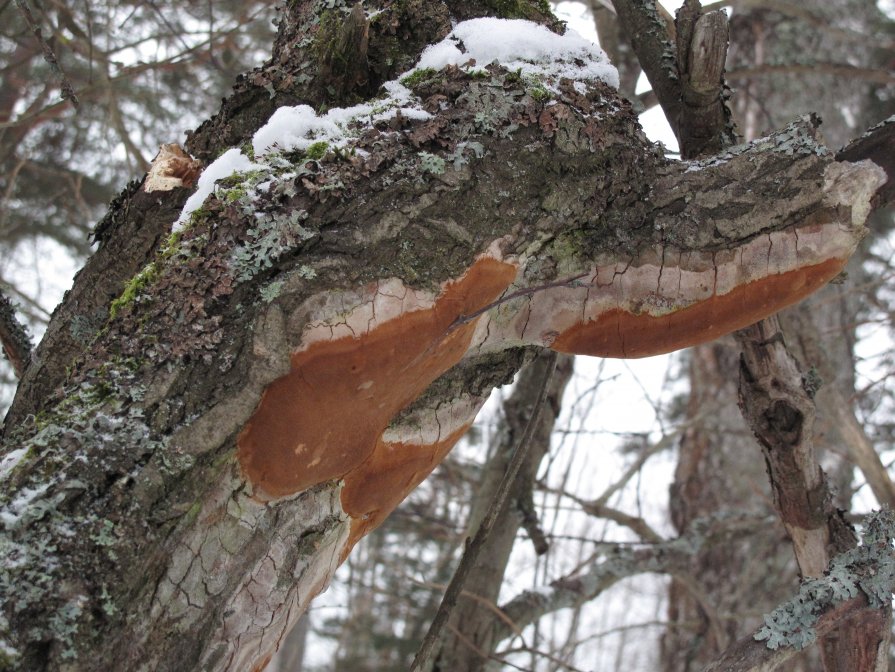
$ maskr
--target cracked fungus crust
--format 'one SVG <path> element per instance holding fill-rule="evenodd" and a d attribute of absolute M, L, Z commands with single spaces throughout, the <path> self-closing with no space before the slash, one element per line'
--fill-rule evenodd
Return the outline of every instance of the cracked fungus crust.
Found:
<path fill-rule="evenodd" d="M 635 314 L 624 310 L 612 309 L 600 314 L 599 319 L 580 323 L 564 331 L 553 343 L 552 348 L 560 352 L 608 357 L 631 358 L 652 356 L 710 341 L 756 322 L 784 307 L 792 304 L 814 292 L 840 273 L 848 259 L 834 259 L 816 265 L 772 276 L 736 287 L 733 291 L 665 315 Z"/>
<path fill-rule="evenodd" d="M 508 344 L 539 345 L 566 353 L 607 357 L 634 358 L 657 355 L 709 341 L 753 323 L 810 295 L 840 272 L 861 236 L 858 231 L 835 222 L 824 222 L 758 236 L 729 251 L 684 253 L 660 248 L 648 250 L 628 262 L 594 266 L 586 273 L 565 283 L 556 283 L 516 300 L 514 305 L 492 311 L 479 327 L 483 350 L 504 349 Z"/>
<path fill-rule="evenodd" d="M 270 385 L 238 440 L 239 460 L 258 498 L 280 498 L 328 481 L 344 480 L 340 504 L 352 520 L 348 551 L 356 540 L 375 527 L 432 471 L 471 424 L 482 401 L 474 397 L 446 401 L 393 425 L 394 418 L 472 349 L 482 352 L 535 344 L 568 353 L 615 357 L 643 357 L 702 343 L 747 325 L 809 295 L 840 272 L 861 235 L 830 220 L 752 238 L 735 249 L 714 253 L 682 253 L 666 249 L 648 250 L 629 263 L 594 267 L 566 282 L 528 288 L 517 264 L 496 260 L 497 250 L 480 257 L 461 278 L 447 283 L 438 297 L 408 289 L 398 280 L 384 280 L 358 292 L 320 296 L 310 308 L 311 321 L 299 350 L 291 356 L 291 372 Z"/>
<path fill-rule="evenodd" d="M 456 427 L 441 428 L 441 433 L 431 442 L 423 445 L 383 439 L 383 433 L 397 413 L 423 393 L 430 383 L 458 362 L 469 348 L 477 320 L 456 323 L 457 318 L 477 311 L 495 300 L 515 280 L 516 266 L 483 256 L 459 279 L 448 284 L 430 307 L 409 312 L 372 327 L 364 334 L 314 342 L 292 356 L 292 371 L 267 388 L 258 409 L 237 440 L 241 466 L 259 496 L 278 497 L 293 494 L 325 481 L 343 478 L 342 507 L 355 520 L 353 540 L 375 526 L 435 467 L 467 427 L 471 418 Z"/>

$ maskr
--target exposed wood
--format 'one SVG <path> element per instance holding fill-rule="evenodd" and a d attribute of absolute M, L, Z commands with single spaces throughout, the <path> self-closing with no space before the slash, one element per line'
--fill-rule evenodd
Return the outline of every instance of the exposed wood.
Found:
<path fill-rule="evenodd" d="M 727 93 L 724 81 L 724 72 L 729 37 L 727 14 L 722 10 L 702 14 L 699 0 L 687 0 L 677 13 L 677 54 L 680 79 L 682 106 L 680 110 L 681 117 L 677 126 L 682 155 L 685 159 L 714 154 L 736 143 L 736 135 L 726 100 Z"/>
<path fill-rule="evenodd" d="M 895 117 L 890 117 L 875 126 L 835 154 L 837 159 L 854 162 L 869 159 L 886 172 L 889 180 L 875 193 L 880 205 L 889 205 L 895 201 Z"/>
<path fill-rule="evenodd" d="M 738 332 L 737 337 L 744 352 L 741 364 L 740 402 L 745 416 L 763 447 L 776 507 L 791 537 L 802 577 L 820 577 L 827 568 L 830 556 L 828 545 L 836 543 L 848 548 L 855 538 L 838 540 L 832 538 L 829 520 L 839 515 L 832 506 L 829 490 L 814 452 L 813 431 L 815 408 L 796 363 L 788 353 L 776 318 L 770 317 Z M 841 522 L 842 529 L 847 530 L 847 526 Z"/>

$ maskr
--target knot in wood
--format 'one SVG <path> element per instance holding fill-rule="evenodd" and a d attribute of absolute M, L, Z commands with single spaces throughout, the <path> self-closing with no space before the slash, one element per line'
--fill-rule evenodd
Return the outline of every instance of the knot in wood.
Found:
<path fill-rule="evenodd" d="M 770 405 L 764 415 L 769 427 L 788 442 L 793 442 L 797 441 L 800 434 L 804 419 L 804 414 L 797 408 L 786 400 L 775 400 Z"/>

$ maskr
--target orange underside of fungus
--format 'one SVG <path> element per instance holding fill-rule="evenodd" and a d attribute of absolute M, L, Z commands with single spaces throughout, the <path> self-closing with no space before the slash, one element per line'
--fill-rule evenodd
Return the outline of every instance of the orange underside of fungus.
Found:
<path fill-rule="evenodd" d="M 831 259 L 821 263 L 770 276 L 736 287 L 727 293 L 663 315 L 635 314 L 623 310 L 615 309 L 603 312 L 590 321 L 582 322 L 562 332 L 551 345 L 553 349 L 565 353 L 618 358 L 636 358 L 662 354 L 712 340 L 758 321 L 808 296 L 841 272 L 848 259 Z"/>
<path fill-rule="evenodd" d="M 457 320 L 492 304 L 516 278 L 517 266 L 483 256 L 460 279 L 449 282 L 431 307 L 411 311 L 379 324 L 362 335 L 314 342 L 292 356 L 292 371 L 268 386 L 255 413 L 238 438 L 238 455 L 243 470 L 260 498 L 276 498 L 294 494 L 321 483 L 338 479 L 345 481 L 340 502 L 351 519 L 351 532 L 343 557 L 358 539 L 377 526 L 431 472 L 468 428 L 468 424 L 452 427 L 426 445 L 384 440 L 383 435 L 395 415 L 419 397 L 436 378 L 456 364 L 467 352 L 478 320 Z M 562 352 L 610 357 L 641 357 L 667 352 L 713 339 L 752 323 L 809 295 L 840 272 L 846 260 L 834 259 L 750 282 L 691 306 L 662 315 L 636 314 L 616 307 L 591 316 L 559 333 L 551 347 Z"/>
<path fill-rule="evenodd" d="M 417 446 L 382 442 L 382 434 L 396 414 L 420 396 L 435 379 L 456 364 L 468 350 L 477 320 L 456 324 L 457 318 L 474 312 L 494 301 L 516 277 L 516 266 L 482 257 L 458 280 L 448 283 L 431 308 L 413 311 L 379 325 L 364 335 L 314 343 L 292 356 L 292 371 L 268 386 L 255 413 L 238 438 L 238 456 L 244 472 L 261 496 L 276 498 L 296 493 L 323 482 L 343 478 L 342 504 L 352 520 L 352 542 L 379 523 L 435 467 L 463 433 L 462 429 L 440 439 L 433 445 Z"/>

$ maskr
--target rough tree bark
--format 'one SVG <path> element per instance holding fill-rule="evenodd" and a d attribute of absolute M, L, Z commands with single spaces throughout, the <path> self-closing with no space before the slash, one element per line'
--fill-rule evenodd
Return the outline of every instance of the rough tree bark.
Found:
<path fill-rule="evenodd" d="M 132 184 L 110 210 L 101 250 L 80 274 L 25 376 L 5 430 L 0 542 L 0 661 L 5 669 L 259 670 L 359 537 L 375 527 L 430 470 L 468 427 L 491 388 L 509 380 L 532 347 L 603 356 L 641 356 L 691 345 L 744 326 L 811 293 L 837 274 L 861 238 L 871 199 L 886 174 L 870 162 L 840 162 L 814 139 L 815 123 L 808 117 L 751 146 L 737 148 L 700 163 L 671 163 L 646 141 L 628 104 L 601 81 L 532 87 L 499 65 L 479 75 L 452 66 L 415 82 L 413 91 L 432 116 L 418 121 L 399 115 L 324 156 L 284 155 L 288 168 L 235 176 L 211 195 L 183 231 L 168 235 L 193 175 L 181 165 L 155 167 L 174 189 L 147 191 L 148 182 Z M 319 2 L 288 3 L 271 63 L 243 78 L 217 117 L 194 133 L 188 148 L 201 161 L 249 140 L 278 104 L 309 101 L 328 106 L 372 96 L 383 81 L 412 66 L 425 44 L 444 37 L 452 20 L 496 12 L 488 2 L 366 2 L 367 15 L 333 10 L 315 16 Z M 554 24 L 537 3 L 498 3 L 505 13 Z"/>

